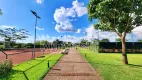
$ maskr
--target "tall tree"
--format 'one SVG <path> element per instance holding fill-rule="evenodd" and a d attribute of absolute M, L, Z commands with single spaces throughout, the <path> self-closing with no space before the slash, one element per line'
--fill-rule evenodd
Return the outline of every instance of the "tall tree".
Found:
<path fill-rule="evenodd" d="M 40 45 L 47 45 L 48 43 L 48 41 L 46 40 L 41 40 L 40 43 Z"/>
<path fill-rule="evenodd" d="M 67 42 L 67 47 L 72 47 L 73 44 L 71 42 Z"/>
<path fill-rule="evenodd" d="M 127 58 L 125 42 L 126 34 L 129 33 L 135 28 L 141 25 L 142 23 L 142 0 L 90 0 L 90 1 L 87 8 L 88 8 L 88 12 L 89 20 L 92 21 L 94 19 L 98 19 L 100 23 L 94 24 L 95 29 L 99 29 L 103 31 L 111 31 L 116 32 L 119 37 L 121 38 L 122 46 L 122 54 L 123 62 L 124 64 L 128 64 L 128 62 Z"/>
<path fill-rule="evenodd" d="M 57 40 L 53 41 L 53 46 L 56 47 L 61 47 L 63 43 L 63 41 L 58 40 L 60 39 L 55 39 Z"/>
<path fill-rule="evenodd" d="M 88 40 L 83 39 L 80 41 L 80 45 L 83 46 L 88 46 L 89 44 Z"/>
<path fill-rule="evenodd" d="M 0 36 L 3 37 L 5 37 L 3 38 L 7 41 L 12 41 L 21 40 L 27 38 L 28 38 L 28 31 L 27 31 L 24 29 L 8 28 L 7 28 L 3 30 L 1 28 L 0 32 Z"/>

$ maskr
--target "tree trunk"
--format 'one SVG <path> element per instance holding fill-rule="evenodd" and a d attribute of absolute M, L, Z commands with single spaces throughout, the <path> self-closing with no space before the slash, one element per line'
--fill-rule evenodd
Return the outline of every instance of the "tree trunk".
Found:
<path fill-rule="evenodd" d="M 125 38 L 126 34 L 125 34 L 121 37 L 122 47 L 122 56 L 123 62 L 124 64 L 128 64 L 128 62 L 126 50 Z"/>

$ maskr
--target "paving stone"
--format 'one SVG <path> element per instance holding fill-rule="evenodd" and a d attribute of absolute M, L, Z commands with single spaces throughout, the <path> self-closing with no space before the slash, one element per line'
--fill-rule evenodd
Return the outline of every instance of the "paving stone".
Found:
<path fill-rule="evenodd" d="M 68 55 L 64 55 L 60 60 L 49 72 L 44 78 L 44 80 L 103 80 L 98 74 L 95 70 L 82 56 L 79 52 L 77 52 L 75 48 L 71 48 L 69 51 L 69 54 Z"/>

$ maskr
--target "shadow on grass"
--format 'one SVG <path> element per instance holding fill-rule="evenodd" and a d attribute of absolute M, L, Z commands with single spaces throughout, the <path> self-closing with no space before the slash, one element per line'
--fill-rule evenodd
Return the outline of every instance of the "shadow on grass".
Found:
<path fill-rule="evenodd" d="M 131 64 L 127 64 L 130 66 L 135 67 L 142 67 L 142 65 Z"/>
<path fill-rule="evenodd" d="M 16 75 L 13 74 L 19 74 L 20 72 L 20 75 L 24 76 L 23 72 L 19 70 L 12 70 L 7 74 L 0 75 L 0 80 L 7 80 L 12 78 Z M 17 75 L 16 77 L 18 77 Z"/>
<path fill-rule="evenodd" d="M 111 64 L 107 63 L 109 64 L 103 63 L 99 63 L 93 62 L 89 62 L 87 63 L 94 64 L 102 65 L 111 66 L 125 66 L 127 65 L 115 64 Z"/>
<path fill-rule="evenodd" d="M 126 64 L 113 64 L 107 63 L 109 64 L 105 63 L 98 63 L 91 61 L 90 61 L 87 63 L 100 65 L 111 66 L 126 66 L 135 67 L 142 68 L 142 65 L 132 64 L 124 65 Z"/>

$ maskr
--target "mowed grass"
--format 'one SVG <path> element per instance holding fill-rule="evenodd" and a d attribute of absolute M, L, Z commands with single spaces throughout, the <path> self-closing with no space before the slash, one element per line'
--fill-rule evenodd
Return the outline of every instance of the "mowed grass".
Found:
<path fill-rule="evenodd" d="M 61 58 L 62 54 L 47 54 L 49 55 L 45 55 L 45 57 L 41 58 L 37 58 L 34 60 L 30 60 L 17 65 L 13 67 L 11 72 L 7 75 L 3 76 L 0 76 L 0 80 L 27 80 L 26 77 L 26 75 L 28 79 L 31 80 L 42 80 L 43 78 L 53 65 Z M 49 69 L 47 64 L 49 60 L 50 67 Z M 25 71 L 25 76 L 24 73 L 22 71 Z"/>
<path fill-rule="evenodd" d="M 128 57 L 129 65 L 126 65 L 122 63 L 122 56 L 121 54 L 113 53 L 96 53 L 86 49 L 78 48 L 80 49 L 78 49 L 81 54 L 82 54 L 94 68 L 95 69 L 97 70 L 98 74 L 104 78 L 104 80 L 142 80 L 142 54 L 128 54 Z M 85 57 L 85 53 L 86 53 L 86 57 Z"/>

